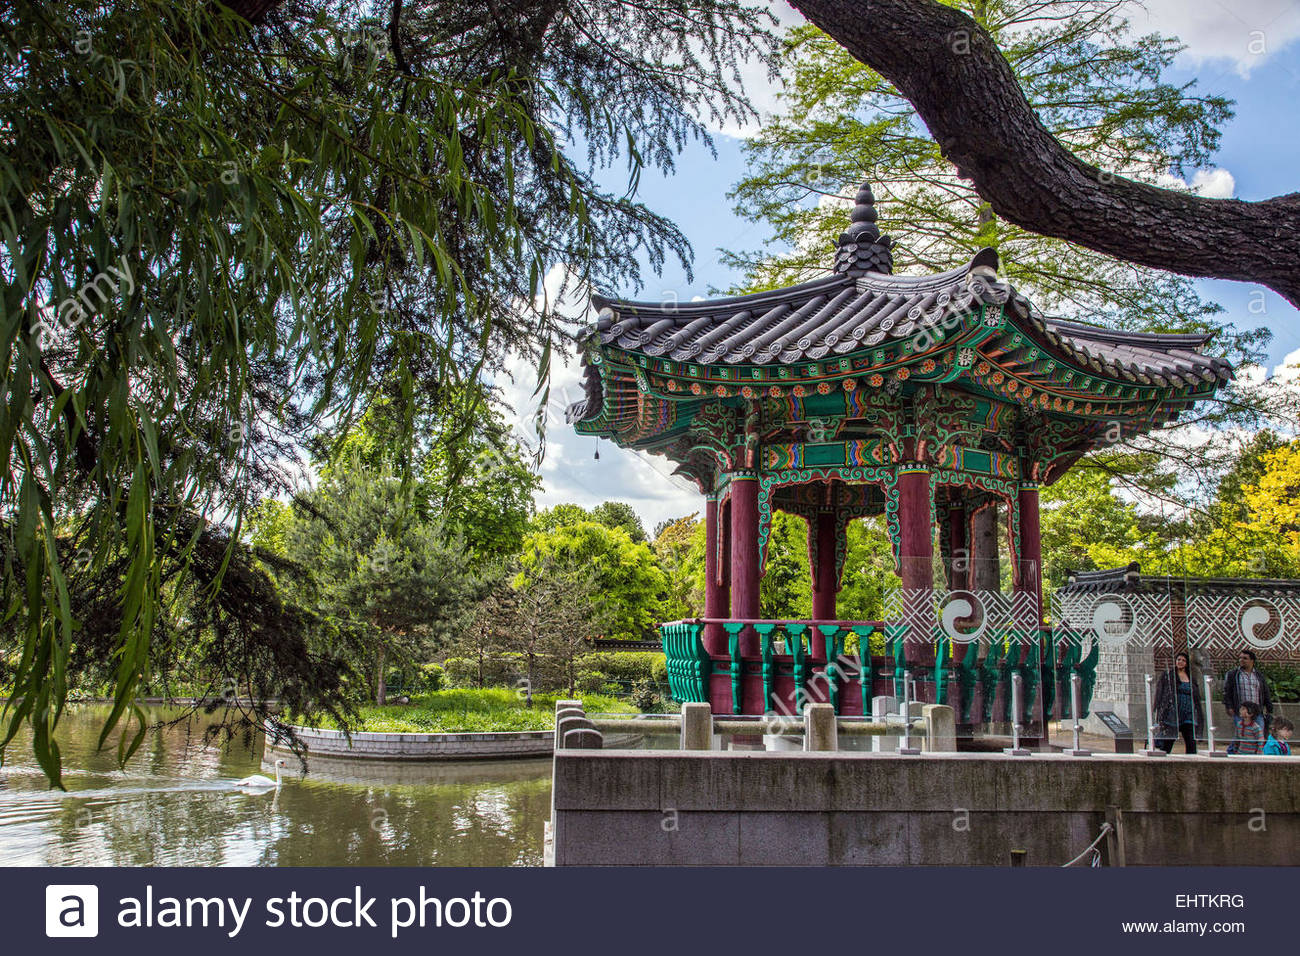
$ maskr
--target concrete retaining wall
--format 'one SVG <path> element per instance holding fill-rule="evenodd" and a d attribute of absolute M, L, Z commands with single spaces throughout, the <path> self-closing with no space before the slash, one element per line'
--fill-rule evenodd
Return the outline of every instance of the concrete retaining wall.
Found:
<path fill-rule="evenodd" d="M 888 754 L 728 753 L 561 751 L 555 755 L 553 828 L 555 865 L 1007 865 L 1011 849 L 1026 849 L 1028 865 L 1061 865 L 1073 858 L 1098 836 L 1109 806 L 1119 807 L 1127 865 L 1294 865 L 1300 858 L 1300 758 L 1245 758 L 1037 755 L 1026 757 L 957 753 L 902 757 Z"/>

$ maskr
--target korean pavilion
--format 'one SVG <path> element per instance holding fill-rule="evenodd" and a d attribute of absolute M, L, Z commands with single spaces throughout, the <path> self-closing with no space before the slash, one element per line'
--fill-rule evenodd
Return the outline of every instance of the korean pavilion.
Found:
<path fill-rule="evenodd" d="M 890 237 L 880 235 L 872 191 L 864 185 L 836 248 L 831 274 L 787 288 L 708 301 L 656 304 L 593 297 L 598 316 L 582 336 L 585 397 L 567 412 L 576 431 L 667 458 L 705 495 L 707 589 L 703 619 L 663 625 L 670 683 L 677 700 L 710 701 L 715 713 L 794 712 L 810 694 L 824 694 L 842 715 L 869 713 L 873 694 L 893 694 L 903 672 L 914 674 L 919 699 L 953 703 L 964 725 L 989 721 L 1010 673 L 1025 681 L 1025 721 L 1049 713 L 1061 674 L 1082 664 L 1045 627 L 1040 552 L 1039 492 L 1090 450 L 1170 423 L 1233 376 L 1227 361 L 1204 353 L 1206 335 L 1129 333 L 1044 316 L 998 274 L 998 255 L 986 248 L 958 268 L 931 276 L 893 275 Z M 899 580 L 880 622 L 840 621 L 836 613 L 849 521 L 884 514 Z M 805 517 L 813 595 L 811 621 L 761 621 L 759 593 L 774 509 Z M 872 661 L 870 646 L 887 648 Z"/>

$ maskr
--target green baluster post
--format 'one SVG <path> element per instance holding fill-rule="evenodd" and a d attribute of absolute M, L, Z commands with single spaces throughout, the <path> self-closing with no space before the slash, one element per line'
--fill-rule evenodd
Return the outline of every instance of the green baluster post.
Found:
<path fill-rule="evenodd" d="M 793 675 L 795 694 L 795 703 L 796 713 L 802 714 L 806 698 L 805 683 L 807 676 L 807 659 L 805 643 L 806 624 L 798 623 L 787 623 L 786 630 L 790 644 L 790 649 L 793 659 Z"/>
<path fill-rule="evenodd" d="M 870 640 L 877 631 L 877 627 L 862 625 L 852 627 L 859 639 L 858 664 L 858 677 L 862 700 L 862 712 L 864 716 L 871 716 L 871 702 L 874 695 L 872 681 L 872 662 Z"/>
<path fill-rule="evenodd" d="M 725 622 L 723 626 L 728 635 L 728 642 L 732 695 L 732 710 L 735 715 L 743 712 L 742 689 L 742 665 L 740 643 L 740 635 L 746 625 L 739 622 Z"/>
<path fill-rule="evenodd" d="M 843 636 L 846 632 L 837 624 L 818 624 L 817 627 L 824 637 L 827 659 L 825 675 L 827 681 L 829 702 L 837 716 L 840 712 L 839 685 L 839 658 L 843 648 Z"/>
<path fill-rule="evenodd" d="M 760 638 L 762 661 L 763 699 L 763 712 L 766 713 L 772 709 L 772 696 L 775 665 L 772 633 L 779 626 L 776 622 L 753 624 Z"/>

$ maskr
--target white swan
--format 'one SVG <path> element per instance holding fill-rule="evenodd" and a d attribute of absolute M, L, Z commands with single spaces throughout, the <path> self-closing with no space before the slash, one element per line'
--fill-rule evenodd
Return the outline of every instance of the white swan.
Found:
<path fill-rule="evenodd" d="M 260 789 L 273 788 L 278 790 L 281 786 L 281 768 L 287 764 L 284 759 L 278 759 L 275 764 L 275 780 L 260 774 L 251 775 L 233 784 L 235 788 Z"/>

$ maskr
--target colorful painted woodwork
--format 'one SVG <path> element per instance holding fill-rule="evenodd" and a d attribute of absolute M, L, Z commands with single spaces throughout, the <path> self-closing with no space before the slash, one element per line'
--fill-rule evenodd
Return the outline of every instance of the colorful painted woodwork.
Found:
<path fill-rule="evenodd" d="M 954 669 L 963 722 L 970 722 L 978 696 L 986 722 L 1011 673 L 1021 674 L 1029 716 L 1056 698 L 1056 648 L 1045 648 L 1037 489 L 1055 480 L 1085 453 L 1173 421 L 1233 376 L 1227 361 L 1203 352 L 1208 336 L 1131 333 L 1045 316 L 998 274 L 998 255 L 986 248 L 960 268 L 929 276 L 892 275 L 892 244 L 875 226 L 874 198 L 864 186 L 835 254 L 831 274 L 784 289 L 696 302 L 643 303 L 593 297 L 597 318 L 583 334 L 584 396 L 567 413 L 576 431 L 667 458 L 709 497 L 708 622 L 703 625 L 714 673 L 729 674 L 731 710 L 759 712 L 773 705 L 784 657 L 790 665 L 798 702 L 816 671 L 837 706 L 843 697 L 836 652 L 846 631 L 829 629 L 844 559 L 846 523 L 865 515 L 885 515 L 902 584 L 900 613 L 881 624 L 895 665 L 896 685 L 911 670 L 924 700 L 948 699 L 947 671 Z M 971 540 L 966 524 L 992 500 L 1004 510 L 1013 591 L 1011 625 L 1001 638 L 958 647 L 940 630 L 932 597 L 935 526 L 945 525 L 939 545 L 954 589 L 953 543 Z M 809 559 L 818 625 L 758 628 L 759 592 L 774 509 L 800 515 L 809 522 Z M 673 647 L 686 655 L 678 679 L 708 682 L 692 642 L 674 630 Z M 747 660 L 762 679 L 762 700 L 742 701 Z M 777 631 L 787 635 L 787 655 L 771 652 Z"/>

